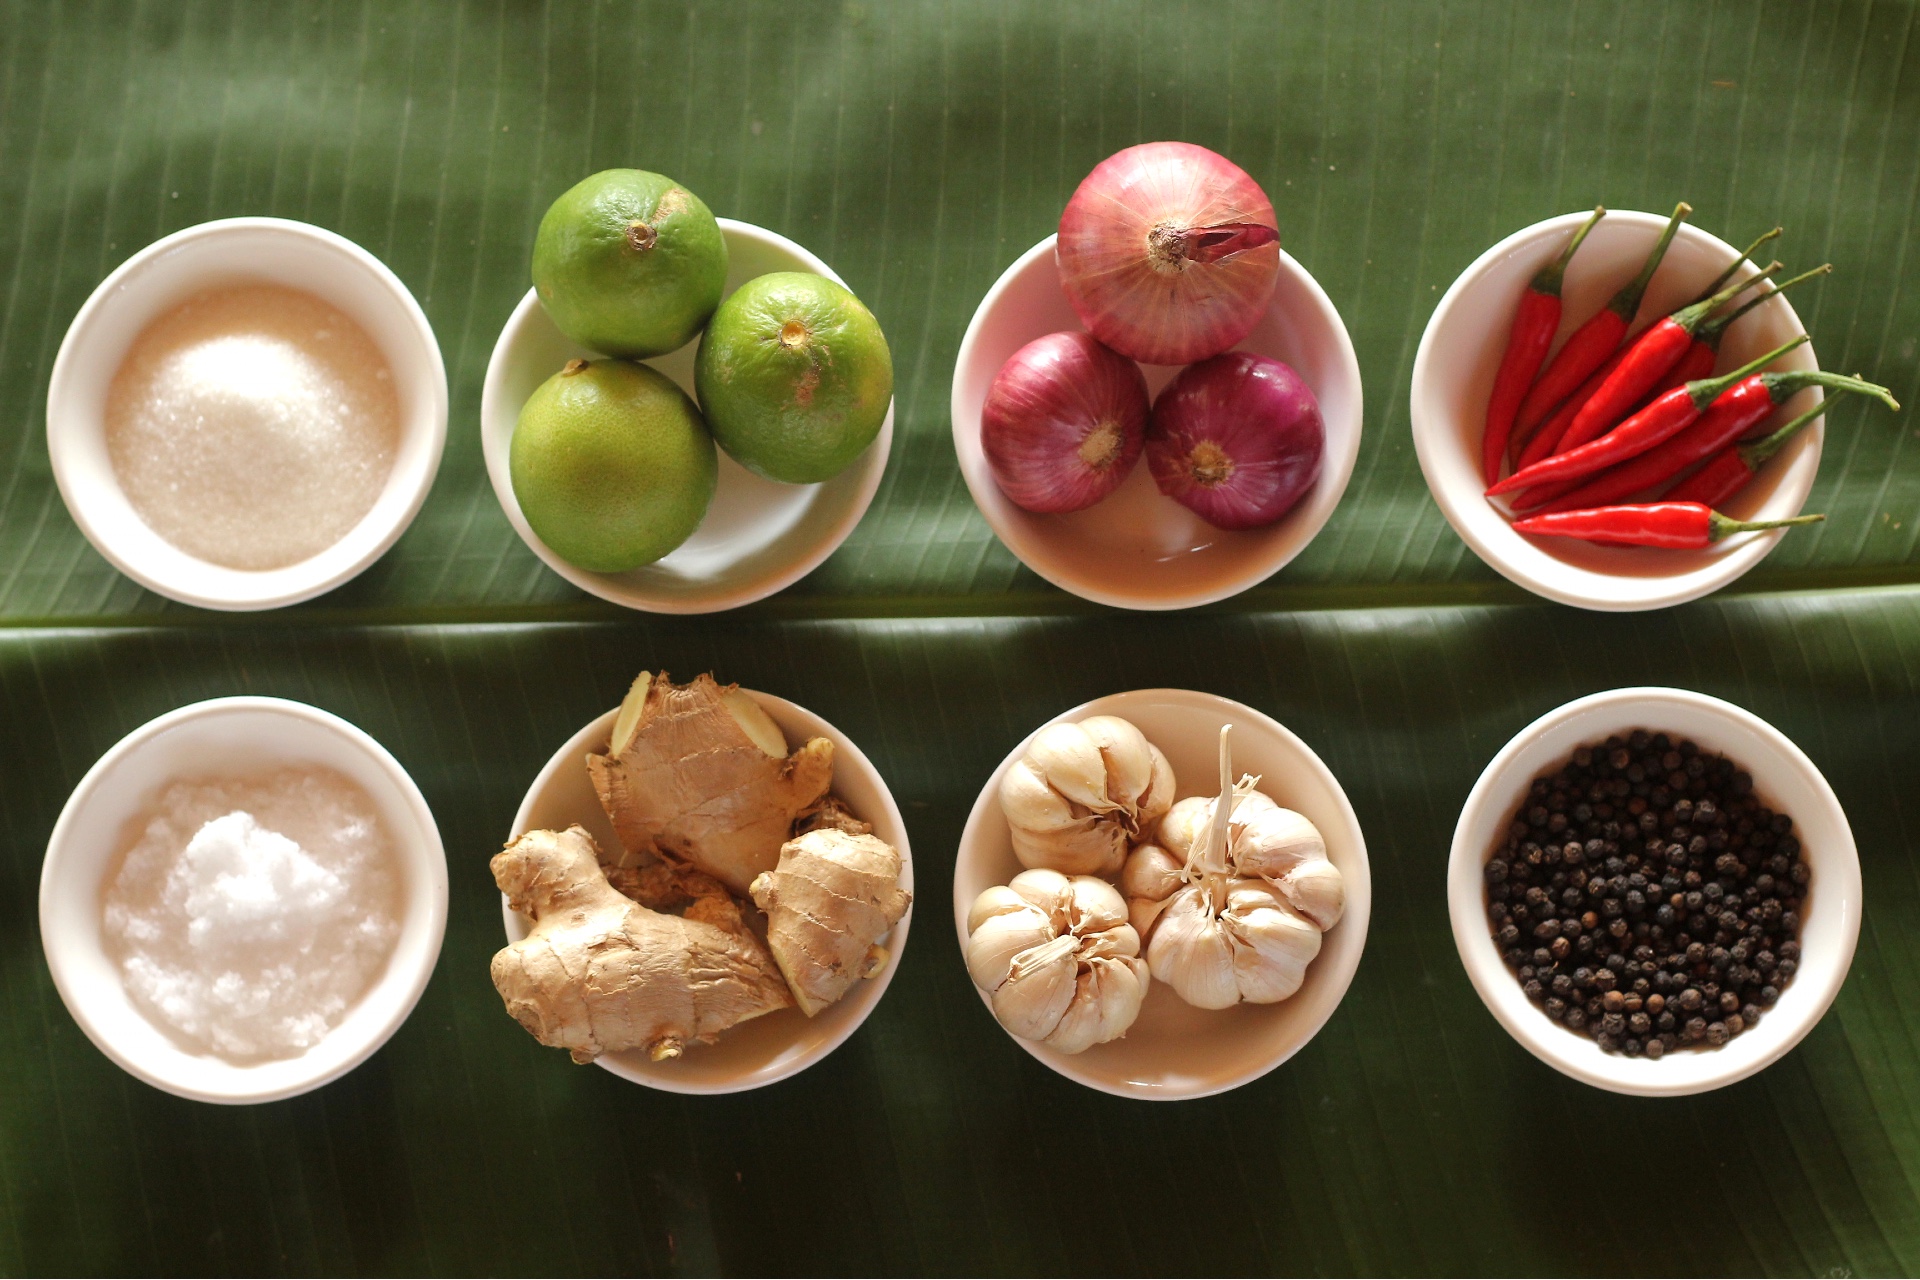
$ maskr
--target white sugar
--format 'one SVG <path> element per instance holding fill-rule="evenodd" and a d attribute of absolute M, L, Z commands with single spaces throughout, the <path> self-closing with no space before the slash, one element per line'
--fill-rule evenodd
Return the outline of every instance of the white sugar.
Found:
<path fill-rule="evenodd" d="M 131 996 L 146 1014 L 191 1046 L 237 1062 L 295 1055 L 320 1042 L 384 970 L 398 935 L 401 906 L 390 841 L 370 798 L 354 782 L 325 769 L 287 769 L 259 778 L 174 783 L 161 792 L 152 815 L 107 888 L 104 929 Z"/>
<path fill-rule="evenodd" d="M 170 543 L 201 559 L 232 568 L 266 570 L 299 563 L 335 544 L 373 507 L 393 466 L 399 430 L 399 409 L 390 369 L 378 347 L 352 319 L 312 294 L 276 285 L 247 284 L 202 293 L 155 320 L 137 338 L 108 390 L 107 443 L 116 478 L 141 518 Z"/>

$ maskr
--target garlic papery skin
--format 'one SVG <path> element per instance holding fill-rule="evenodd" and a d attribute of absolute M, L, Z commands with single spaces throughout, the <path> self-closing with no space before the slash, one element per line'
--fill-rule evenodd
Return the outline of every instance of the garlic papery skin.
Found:
<path fill-rule="evenodd" d="M 1150 972 L 1193 1006 L 1210 1009 L 1283 1000 L 1297 992 L 1322 944 L 1322 932 L 1337 923 L 1344 909 L 1344 887 L 1339 871 L 1328 860 L 1323 839 L 1311 822 L 1256 790 L 1257 779 L 1246 777 L 1232 785 L 1227 730 L 1222 729 L 1220 756 L 1221 793 L 1211 798 L 1194 797 L 1176 802 L 1159 823 L 1158 843 L 1138 846 L 1128 858 L 1121 881 L 1134 927 L 1146 940 Z"/>
<path fill-rule="evenodd" d="M 1022 872 L 1008 885 L 983 891 L 969 912 L 968 969 L 975 983 L 988 993 L 996 1019 L 1012 1034 L 1046 1044 L 1064 1053 L 1076 1053 L 1124 1034 L 1136 1018 L 1150 981 L 1147 963 L 1140 956 L 1139 936 L 1127 921 L 1127 903 L 1111 885 L 1095 878 L 1039 869 Z"/>
<path fill-rule="evenodd" d="M 1214 798 L 1187 798 L 1176 803 L 1160 824 L 1158 842 L 1177 858 L 1193 861 L 1197 868 L 1264 880 L 1274 885 L 1294 909 L 1307 916 L 1323 931 L 1336 925 L 1344 912 L 1345 899 L 1343 878 L 1328 858 L 1324 838 L 1311 821 L 1255 789 L 1259 779 L 1244 776 L 1233 789 L 1234 799 L 1223 857 L 1211 852 Z"/>
<path fill-rule="evenodd" d="M 1051 725 L 1039 732 L 1002 778 L 1000 796 L 1016 855 L 1024 867 L 1052 869 L 1071 875 L 1113 875 L 1121 869 L 1130 839 L 1146 836 L 1171 804 L 1174 788 L 1173 772 L 1164 755 L 1129 722 L 1116 716 L 1094 716 L 1080 722 Z"/>

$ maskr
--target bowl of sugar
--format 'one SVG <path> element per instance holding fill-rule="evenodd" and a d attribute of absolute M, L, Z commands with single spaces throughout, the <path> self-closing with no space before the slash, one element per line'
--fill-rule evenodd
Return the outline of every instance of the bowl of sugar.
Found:
<path fill-rule="evenodd" d="M 43 946 L 58 993 L 83 1031 L 116 1064 L 148 1084 L 185 1098 L 218 1103 L 261 1103 L 301 1094 L 343 1076 L 383 1045 L 414 1008 L 438 959 L 447 917 L 447 870 L 437 826 L 424 798 L 400 764 L 373 738 L 337 716 L 300 703 L 265 697 L 231 697 L 195 703 L 152 720 L 109 749 L 74 789 L 50 837 L 41 875 L 39 913 Z"/>
<path fill-rule="evenodd" d="M 167 598 L 216 610 L 258 610 L 292 604 L 324 593 L 358 574 L 392 546 L 419 510 L 436 473 L 445 441 L 448 395 L 442 358 L 429 322 L 406 286 L 371 253 L 329 230 L 290 220 L 250 217 L 207 222 L 167 236 L 130 257 L 97 288 L 71 323 L 54 364 L 46 405 L 51 467 L 64 502 L 90 543 L 121 572 Z"/>

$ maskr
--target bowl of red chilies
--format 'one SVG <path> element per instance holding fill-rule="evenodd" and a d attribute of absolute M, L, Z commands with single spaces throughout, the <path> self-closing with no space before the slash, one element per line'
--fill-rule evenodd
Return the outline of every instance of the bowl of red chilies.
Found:
<path fill-rule="evenodd" d="M 1668 216 L 1597 209 L 1536 223 L 1490 249 L 1453 283 L 1430 319 L 1415 362 L 1411 406 L 1416 451 L 1433 494 L 1456 531 L 1497 571 L 1542 596 L 1579 607 L 1617 611 L 1659 608 L 1704 596 L 1734 580 L 1763 558 L 1790 526 L 1822 519 L 1800 513 L 1817 471 L 1828 394 L 1859 394 L 1897 408 L 1885 387 L 1818 369 L 1812 346 L 1784 292 L 1825 275 L 1830 265 L 1790 274 L 1768 254 L 1780 228 L 1764 232 L 1743 251 L 1693 226 L 1685 203 Z"/>

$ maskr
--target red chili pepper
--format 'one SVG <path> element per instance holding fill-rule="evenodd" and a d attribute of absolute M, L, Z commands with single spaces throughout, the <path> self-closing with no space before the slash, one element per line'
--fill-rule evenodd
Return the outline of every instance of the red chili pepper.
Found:
<path fill-rule="evenodd" d="M 1510 449 L 1517 470 L 1558 452 L 1574 416 L 1625 357 L 1638 337 L 1633 335 L 1538 427 L 1517 431 Z M 1758 303 L 1756 299 L 1729 317 L 1711 319 L 1703 324 L 1690 351 L 1655 394 L 1712 374 L 1719 335 L 1731 320 Z M 1715 294 L 1761 246 L 1782 234 L 1777 226 L 1754 240 L 1695 300 L 1700 301 Z M 1702 337 L 1708 340 L 1704 351 Z"/>
<path fill-rule="evenodd" d="M 1767 292 L 1722 315 L 1711 317 L 1700 325 L 1685 355 L 1661 380 L 1654 392 L 1636 407 L 1636 411 L 1657 396 L 1689 382 L 1710 377 L 1717 361 L 1719 345 L 1728 327 L 1748 312 L 1765 303 L 1779 293 L 1809 279 L 1831 273 L 1832 264 L 1824 265 L 1777 284 Z M 1563 442 L 1561 450 L 1571 446 Z"/>
<path fill-rule="evenodd" d="M 1699 502 L 1711 507 L 1718 505 L 1739 492 L 1768 460 L 1776 454 L 1807 425 L 1827 411 L 1828 402 L 1823 402 L 1766 436 L 1748 444 L 1736 444 L 1724 450 L 1666 494 L 1666 500 Z"/>
<path fill-rule="evenodd" d="M 1779 269 L 1782 264 L 1776 261 L 1760 273 L 1659 320 L 1628 348 L 1624 360 L 1578 411 L 1560 443 L 1559 451 L 1575 448 L 1606 433 L 1632 411 L 1686 355 L 1693 344 L 1693 335 L 1712 310 Z M 1711 363 L 1702 375 L 1711 374 Z"/>
<path fill-rule="evenodd" d="M 1776 520 L 1737 521 L 1697 502 L 1663 502 L 1650 504 L 1611 506 L 1529 517 L 1515 522 L 1512 527 L 1519 533 L 1536 536 L 1563 536 L 1604 543 L 1684 549 L 1699 549 L 1737 533 L 1813 523 L 1826 518 L 1818 514 Z"/>
<path fill-rule="evenodd" d="M 1694 382 L 1661 396 L 1600 439 L 1546 459 L 1503 479 L 1487 490 L 1488 497 L 1553 481 L 1574 479 L 1589 475 L 1646 451 L 1691 425 L 1721 393 L 1781 355 L 1809 340 L 1803 335 L 1743 367 L 1718 378 Z M 1774 377 L 1803 379 L 1794 389 L 1839 376 L 1798 371 Z"/>
<path fill-rule="evenodd" d="M 1587 381 L 1561 404 L 1547 420 L 1527 436 L 1524 448 L 1519 451 L 1515 469 L 1522 469 L 1555 453 L 1564 434 L 1578 410 L 1625 357 L 1628 347 L 1622 346 L 1588 377 Z"/>
<path fill-rule="evenodd" d="M 1794 374 L 1766 374 L 1742 381 L 1717 398 L 1696 422 L 1657 446 L 1595 476 L 1562 495 L 1529 496 L 1526 505 L 1545 512 L 1586 508 L 1603 505 L 1670 481 L 1686 469 L 1737 442 L 1799 388 L 1785 388 Z M 1897 408 L 1886 388 L 1836 375 L 1828 375 L 1838 380 L 1819 383 L 1836 391 L 1870 394 Z"/>
<path fill-rule="evenodd" d="M 1680 223 L 1691 213 L 1691 206 L 1681 201 L 1637 277 L 1616 293 L 1606 306 L 1577 329 L 1548 364 L 1523 401 L 1517 418 L 1521 427 L 1529 430 L 1543 421 L 1618 348 L 1638 310 L 1642 298 Z"/>
<path fill-rule="evenodd" d="M 1574 253 L 1606 210 L 1597 206 L 1586 222 L 1577 229 L 1559 257 L 1536 273 L 1522 296 L 1488 404 L 1483 439 L 1483 471 L 1488 485 L 1499 478 L 1513 423 L 1526 392 L 1545 359 L 1560 322 L 1562 310 L 1561 292 L 1565 270 Z"/>

